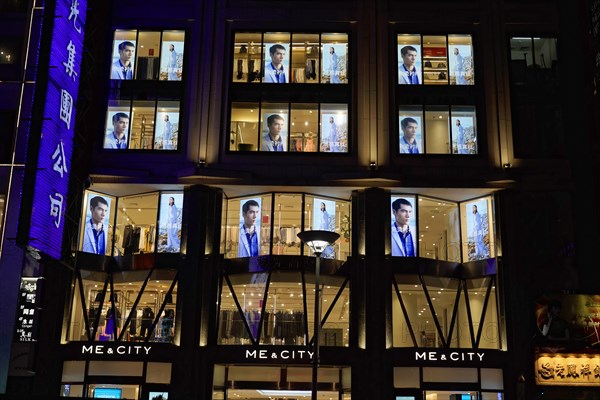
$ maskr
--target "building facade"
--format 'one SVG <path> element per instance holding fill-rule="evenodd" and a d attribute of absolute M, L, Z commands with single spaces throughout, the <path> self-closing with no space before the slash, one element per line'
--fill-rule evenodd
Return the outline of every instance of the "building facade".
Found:
<path fill-rule="evenodd" d="M 534 302 L 544 292 L 597 293 L 593 250 L 598 242 L 594 151 L 597 147 L 593 79 L 593 3 L 487 1 L 418 2 L 398 1 L 237 1 L 115 2 L 54 0 L 15 9 L 16 18 L 40 17 L 38 50 L 31 117 L 18 114 L 11 126 L 16 139 L 25 121 L 32 121 L 21 151 L 16 144 L 3 174 L 21 179 L 8 185 L 1 267 L 11 273 L 5 294 L 12 348 L 7 362 L 7 395 L 153 399 L 233 399 L 308 398 L 313 387 L 314 323 L 319 320 L 318 399 L 596 399 L 594 376 L 579 386 L 540 384 L 533 344 L 549 333 L 534 323 Z M 296 235 L 307 230 L 334 231 L 341 237 L 321 253 L 318 291 L 315 254 Z M 594 343 L 584 353 L 594 362 Z M 28 86 L 30 78 L 14 85 Z"/>

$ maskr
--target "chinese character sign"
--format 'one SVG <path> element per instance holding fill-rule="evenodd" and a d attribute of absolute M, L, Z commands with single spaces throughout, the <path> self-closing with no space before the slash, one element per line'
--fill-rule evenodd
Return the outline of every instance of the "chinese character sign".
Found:
<path fill-rule="evenodd" d="M 67 199 L 70 166 L 73 148 L 77 97 L 79 88 L 84 36 L 87 0 L 58 0 L 56 5 L 49 64 L 48 80 L 35 179 L 35 189 L 33 193 L 33 205 L 29 235 L 29 245 L 57 259 L 61 256 L 65 212 Z"/>

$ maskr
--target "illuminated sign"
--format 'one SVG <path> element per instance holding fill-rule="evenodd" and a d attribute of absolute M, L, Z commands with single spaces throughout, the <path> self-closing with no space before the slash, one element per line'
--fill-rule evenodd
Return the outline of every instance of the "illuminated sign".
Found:
<path fill-rule="evenodd" d="M 119 345 L 105 344 L 101 345 L 97 344 L 92 344 L 88 345 L 81 345 L 81 354 L 86 355 L 150 355 L 151 349 L 152 351 L 152 346 L 142 345 Z"/>
<path fill-rule="evenodd" d="M 251 350 L 245 350 L 245 359 L 250 360 L 269 360 L 292 361 L 292 360 L 299 361 L 308 361 L 312 360 L 314 352 L 306 350 L 278 350 L 256 349 Z"/>
<path fill-rule="evenodd" d="M 14 340 L 20 342 L 33 342 L 37 341 L 37 328 L 38 310 L 36 307 L 36 301 L 38 286 L 38 278 L 21 278 L 16 319 L 16 332 Z"/>
<path fill-rule="evenodd" d="M 485 358 L 485 353 L 476 351 L 415 351 L 415 361 L 439 361 L 462 362 L 483 362 Z"/>
<path fill-rule="evenodd" d="M 538 354 L 536 357 L 536 364 L 535 368 L 536 376 L 536 384 L 540 385 L 559 386 L 600 386 L 600 354 L 570 354 Z"/>
<path fill-rule="evenodd" d="M 60 259 L 62 247 L 65 212 L 67 204 L 67 196 L 72 154 L 77 102 L 82 58 L 87 0 L 57 0 L 51 43 L 49 69 L 40 142 L 35 179 L 28 244 L 32 247 L 56 259 Z"/>

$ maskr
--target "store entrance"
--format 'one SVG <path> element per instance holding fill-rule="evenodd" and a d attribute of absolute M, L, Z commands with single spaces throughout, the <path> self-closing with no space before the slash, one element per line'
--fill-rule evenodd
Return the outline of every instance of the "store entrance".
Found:
<path fill-rule="evenodd" d="M 409 391 L 397 391 L 394 397 L 394 400 L 504 400 L 503 393 L 501 392 L 466 390 L 437 390 L 415 391 L 411 390 Z"/>
<path fill-rule="evenodd" d="M 311 390 L 279 390 L 257 389 L 226 389 L 226 399 L 245 400 L 254 400 L 263 399 L 267 400 L 271 399 L 284 399 L 291 400 L 295 399 L 300 400 L 311 400 Z M 340 391 L 318 391 L 318 400 L 350 400 L 350 394 L 343 395 Z"/>

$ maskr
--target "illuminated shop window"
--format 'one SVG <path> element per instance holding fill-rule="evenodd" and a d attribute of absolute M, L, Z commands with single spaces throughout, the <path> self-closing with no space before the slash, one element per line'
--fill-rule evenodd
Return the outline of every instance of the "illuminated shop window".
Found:
<path fill-rule="evenodd" d="M 144 100 L 118 99 L 111 99 L 108 104 L 106 121 L 103 140 L 103 148 L 114 150 L 177 150 L 179 141 L 180 123 L 180 101 L 158 99 Z"/>
<path fill-rule="evenodd" d="M 497 309 L 495 279 L 493 275 L 476 278 L 452 278 L 448 276 L 414 275 L 396 274 L 392 286 L 392 323 L 394 347 L 445 348 L 478 348 L 501 349 L 498 313 Z"/>
<path fill-rule="evenodd" d="M 323 253 L 321 257 L 342 260 L 346 260 L 350 253 L 351 234 L 350 201 L 301 193 L 277 193 L 251 196 L 242 198 L 228 199 L 223 214 L 227 216 L 222 238 L 225 258 L 251 257 L 270 254 L 287 255 L 309 255 L 311 252 L 308 247 L 302 246 L 297 234 L 303 230 L 328 230 L 340 233 L 340 239 Z M 271 232 L 274 233 L 271 241 Z"/>
<path fill-rule="evenodd" d="M 92 340 L 97 341 L 144 341 L 147 337 L 148 341 L 174 343 L 177 293 L 176 274 L 174 270 L 152 270 L 126 271 L 109 274 L 102 272 L 78 270 L 76 274 L 67 340 L 72 341 Z"/>
<path fill-rule="evenodd" d="M 245 102 L 232 102 L 228 149 L 231 151 L 296 152 L 348 153 L 349 149 L 348 118 L 348 104 L 310 103 L 279 103 L 265 102 L 261 103 Z"/>
<path fill-rule="evenodd" d="M 460 261 L 460 235 L 459 212 L 458 204 L 444 200 L 419 197 L 419 218 L 418 222 L 419 226 L 419 237 L 418 241 L 419 252 L 422 257 L 458 262 Z"/>
<path fill-rule="evenodd" d="M 333 84 L 348 84 L 348 35 L 344 33 L 323 33 L 319 34 L 276 32 L 257 33 L 236 32 L 234 41 L 232 75 L 232 82 L 239 83 L 292 83 L 301 84 L 310 83 Z"/>
<path fill-rule="evenodd" d="M 398 153 L 403 154 L 447 154 L 470 155 L 478 154 L 477 124 L 475 106 L 469 106 L 448 105 L 439 106 L 402 105 L 399 109 L 398 116 Z"/>
<path fill-rule="evenodd" d="M 397 195 L 392 193 L 390 201 L 390 241 L 392 257 L 417 257 L 456 262 L 467 262 L 495 258 L 493 203 L 491 196 L 457 203 L 448 200 L 405 194 Z"/>
<path fill-rule="evenodd" d="M 438 35 L 400 34 L 397 37 L 397 47 L 398 71 L 397 76 L 399 85 L 474 85 L 474 68 L 472 40 L 471 35 L 462 35 L 456 34 Z"/>
<path fill-rule="evenodd" d="M 184 31 L 148 31 L 126 30 L 115 30 L 111 63 L 111 71 L 110 75 L 112 80 L 149 80 L 182 81 L 185 35 Z"/>
<path fill-rule="evenodd" d="M 304 279 L 301 272 L 274 271 L 254 274 L 226 274 L 221 293 L 219 330 L 219 344 L 246 344 L 295 345 L 306 346 L 312 341 L 314 304 L 315 298 L 314 289 L 314 274 L 305 274 Z M 349 346 L 349 289 L 346 278 L 326 275 L 319 278 L 323 286 L 322 309 L 322 325 L 320 343 L 324 346 Z"/>
<path fill-rule="evenodd" d="M 80 229 L 80 241 L 79 250 L 87 253 L 118 256 L 151 253 L 179 253 L 180 247 L 183 206 L 183 192 L 157 192 L 117 198 L 109 195 L 86 190 L 82 213 L 83 217 Z"/>

